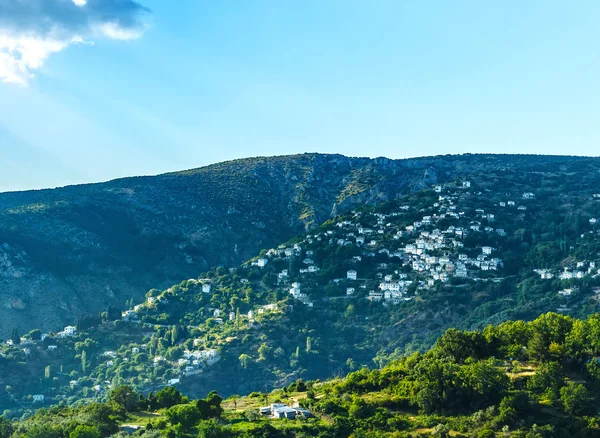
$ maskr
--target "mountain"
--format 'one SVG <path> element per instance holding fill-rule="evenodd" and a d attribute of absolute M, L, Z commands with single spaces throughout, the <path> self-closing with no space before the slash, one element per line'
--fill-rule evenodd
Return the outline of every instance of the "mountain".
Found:
<path fill-rule="evenodd" d="M 22 332 L 35 328 L 50 330 L 75 321 L 78 316 L 141 300 L 149 289 L 167 287 L 215 266 L 234 266 L 256 254 L 260 249 L 278 244 L 306 230 L 315 228 L 328 219 L 361 206 L 372 206 L 430 186 L 467 176 L 498 172 L 498 178 L 505 174 L 575 178 L 580 174 L 597 178 L 600 160 L 593 158 L 524 156 L 466 155 L 401 160 L 352 158 L 336 155 L 304 155 L 237 160 L 188 171 L 151 177 L 126 178 L 101 184 L 81 185 L 57 189 L 0 194 L 0 289 L 3 295 L 0 310 L 0 335 L 7 336 L 15 328 Z"/>
<path fill-rule="evenodd" d="M 425 188 L 373 207 L 361 206 L 286 241 L 256 252 L 253 257 L 237 267 L 211 269 L 178 284 L 150 290 L 136 305 L 80 318 L 76 326 L 57 332 L 13 333 L 10 342 L 0 347 L 0 408 L 22 411 L 44 405 L 33 402 L 32 395 L 44 394 L 46 404 L 102 401 L 110 389 L 125 383 L 146 394 L 171 384 L 181 386 L 191 397 L 203 397 L 213 388 L 223 395 L 242 394 L 285 386 L 298 379 L 311 380 L 341 376 L 359 368 L 379 366 L 418 351 L 426 351 L 450 326 L 472 331 L 507 320 L 532 320 L 551 310 L 579 318 L 600 311 L 598 296 L 600 292 L 600 194 L 596 192 L 598 178 L 596 169 L 579 164 L 576 169 L 564 165 L 545 168 L 540 163 L 536 172 L 501 168 Z"/>

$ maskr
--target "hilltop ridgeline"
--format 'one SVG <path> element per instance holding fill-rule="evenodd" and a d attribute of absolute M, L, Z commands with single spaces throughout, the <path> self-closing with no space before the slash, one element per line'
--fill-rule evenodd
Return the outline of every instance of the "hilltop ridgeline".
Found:
<path fill-rule="evenodd" d="M 515 172 L 521 174 L 597 174 L 600 161 L 595 158 L 479 155 L 447 156 L 401 160 L 352 158 L 336 155 L 307 154 L 303 155 L 237 160 L 188 171 L 151 177 L 126 178 L 105 183 L 67 187 L 58 189 L 0 194 L 0 284 L 3 300 L 0 310 L 0 335 L 8 336 L 14 327 L 25 333 L 32 328 L 53 329 L 74 322 L 81 314 L 97 312 L 111 305 L 122 306 L 130 300 L 139 301 L 150 288 L 165 288 L 215 266 L 234 266 L 256 254 L 260 249 L 278 244 L 335 216 L 363 206 L 372 206 L 430 186 L 459 178 L 497 172 Z"/>

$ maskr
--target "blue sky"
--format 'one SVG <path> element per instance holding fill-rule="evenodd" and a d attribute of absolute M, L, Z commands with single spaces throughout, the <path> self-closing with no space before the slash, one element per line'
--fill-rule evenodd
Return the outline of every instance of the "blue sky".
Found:
<path fill-rule="evenodd" d="M 0 85 L 0 191 L 48 187 L 191 168 L 239 157 L 314 152 L 393 158 L 468 152 L 599 155 L 600 125 L 600 48 L 600 2 L 582 0 L 575 3 L 549 0 L 523 2 L 355 0 L 236 0 L 226 1 L 90 0 L 75 11 L 86 18 L 71 14 L 66 22 L 62 10 L 51 16 L 64 31 L 58 36 L 38 29 L 36 12 L 12 9 L 17 0 L 0 0 L 0 79 L 2 75 L 3 34 L 5 50 L 24 33 L 64 43 L 43 52 L 43 66 L 32 62 L 9 80 L 10 64 Z M 108 4 L 115 6 L 110 28 L 90 11 L 102 10 Z M 44 0 L 64 8 L 66 0 Z"/>

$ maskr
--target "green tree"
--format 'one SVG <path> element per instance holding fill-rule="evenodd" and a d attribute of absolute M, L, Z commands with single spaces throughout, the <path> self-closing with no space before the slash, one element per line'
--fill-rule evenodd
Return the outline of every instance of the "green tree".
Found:
<path fill-rule="evenodd" d="M 109 401 L 114 403 L 123 408 L 127 412 L 134 412 L 139 409 L 139 395 L 131 387 L 126 385 L 122 385 L 112 390 L 109 394 Z"/>
<path fill-rule="evenodd" d="M 151 407 L 154 409 L 161 408 L 167 408 L 184 403 L 186 398 L 182 396 L 182 394 L 174 387 L 170 386 L 164 388 L 155 394 L 155 406 Z"/>
<path fill-rule="evenodd" d="M 21 343 L 20 336 L 18 333 L 17 329 L 16 328 L 12 330 L 11 336 L 10 340 L 11 339 L 14 345 L 18 345 Z"/>
<path fill-rule="evenodd" d="M 222 415 L 223 411 L 221 404 L 223 400 L 216 391 L 212 391 L 207 395 L 206 401 L 210 407 L 211 411 L 211 418 L 218 418 Z"/>
<path fill-rule="evenodd" d="M 262 418 L 261 414 L 255 409 L 248 409 L 244 414 L 245 418 L 250 422 L 254 422 L 257 421 Z"/>
<path fill-rule="evenodd" d="M 483 335 L 477 332 L 464 332 L 451 328 L 445 332 L 437 342 L 434 348 L 434 352 L 437 352 L 441 357 L 450 359 L 458 363 L 464 363 L 466 359 L 470 357 L 477 358 L 483 357 L 486 349 L 486 341 Z"/>
<path fill-rule="evenodd" d="M 187 404 L 185 405 L 177 405 L 170 408 L 165 412 L 165 414 L 169 422 L 174 425 L 178 425 L 184 430 L 189 430 L 193 428 L 201 419 L 201 413 L 196 407 L 192 405 Z"/>
<path fill-rule="evenodd" d="M 540 365 L 537 369 L 533 376 L 531 376 L 527 383 L 527 388 L 533 392 L 544 393 L 549 397 L 551 401 L 558 398 L 560 388 L 564 385 L 564 375 L 561 365 L 555 362 L 551 362 L 549 363 Z"/>
<path fill-rule="evenodd" d="M 212 420 L 206 421 L 201 422 L 198 426 L 198 438 L 227 438 L 233 435 L 216 420 Z"/>
<path fill-rule="evenodd" d="M 569 415 L 577 416 L 582 415 L 588 411 L 591 398 L 587 389 L 581 384 L 573 382 L 568 382 L 568 384 L 560 389 L 560 398 L 564 408 L 565 412 Z"/>
<path fill-rule="evenodd" d="M 0 417 L 0 438 L 10 438 L 14 430 L 12 423 L 8 420 L 3 417 Z"/>
<path fill-rule="evenodd" d="M 30 338 L 35 341 L 37 341 L 41 340 L 41 338 L 42 332 L 38 329 L 34 329 L 29 332 L 29 334 Z"/>
<path fill-rule="evenodd" d="M 118 432 L 119 429 L 116 418 L 118 413 L 106 404 L 95 403 L 81 408 L 79 415 L 80 417 L 85 423 L 94 425 L 95 427 L 99 429 L 101 436 L 109 436 Z"/>
<path fill-rule="evenodd" d="M 252 363 L 252 358 L 248 355 L 244 353 L 239 356 L 239 362 L 241 366 L 243 369 L 247 369 L 250 364 Z"/>
<path fill-rule="evenodd" d="M 88 366 L 87 358 L 87 354 L 85 350 L 81 352 L 81 368 L 83 373 L 86 373 Z"/>
<path fill-rule="evenodd" d="M 497 403 L 508 390 L 510 381 L 504 371 L 499 369 L 487 362 L 476 362 L 464 366 L 460 369 L 459 378 L 462 382 L 462 392 L 465 398 L 473 408 L 480 409 Z"/>
<path fill-rule="evenodd" d="M 270 360 L 272 356 L 273 348 L 268 346 L 266 343 L 262 343 L 264 344 L 261 344 L 258 350 L 260 360 L 262 360 L 266 361 Z"/>
<path fill-rule="evenodd" d="M 101 438 L 101 434 L 97 428 L 93 426 L 83 425 L 79 425 L 69 434 L 69 438 Z"/>

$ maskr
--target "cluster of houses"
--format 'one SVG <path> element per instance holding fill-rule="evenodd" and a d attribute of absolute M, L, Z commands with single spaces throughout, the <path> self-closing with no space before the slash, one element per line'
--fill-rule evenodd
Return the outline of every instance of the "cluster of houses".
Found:
<path fill-rule="evenodd" d="M 562 280 L 581 279 L 588 275 L 596 276 L 600 275 L 600 270 L 595 261 L 579 261 L 569 267 L 563 267 L 562 270 L 542 269 L 533 270 L 538 274 L 541 279 L 546 280 L 557 279 Z"/>
<path fill-rule="evenodd" d="M 342 262 L 357 267 L 348 270 L 345 278 L 330 279 L 334 283 L 346 283 L 346 295 L 351 296 L 362 290 L 369 300 L 397 304 L 415 297 L 407 291 L 414 285 L 419 289 L 434 287 L 438 283 L 445 283 L 453 278 L 474 279 L 493 277 L 503 266 L 503 261 L 495 255 L 496 249 L 491 245 L 483 245 L 471 248 L 465 248 L 465 238 L 473 233 L 482 235 L 482 241 L 495 242 L 507 235 L 504 228 L 494 226 L 497 213 L 480 208 L 462 210 L 459 203 L 471 188 L 471 182 L 465 181 L 457 187 L 443 186 L 433 187 L 438 199 L 420 216 L 409 206 L 401 206 L 394 212 L 373 214 L 354 212 L 350 219 L 340 220 L 330 229 L 308 236 L 305 240 L 289 246 L 284 245 L 267 251 L 265 255 L 251 262 L 252 266 L 263 268 L 273 259 L 298 260 L 300 267 L 294 272 L 284 268 L 276 274 L 279 287 L 287 287 L 291 296 L 309 306 L 313 306 L 313 302 L 302 286 L 306 282 L 310 283 L 322 269 L 315 255 L 321 248 L 330 246 L 355 247 L 359 249 L 353 257 Z M 494 209 L 502 208 L 520 210 L 527 209 L 515 201 L 507 200 L 495 205 Z M 362 263 L 371 258 L 380 261 L 375 272 L 361 269 Z M 536 198 L 533 193 L 524 193 L 521 198 L 527 200 Z M 419 219 L 407 222 L 408 217 Z"/>

